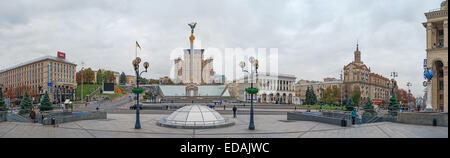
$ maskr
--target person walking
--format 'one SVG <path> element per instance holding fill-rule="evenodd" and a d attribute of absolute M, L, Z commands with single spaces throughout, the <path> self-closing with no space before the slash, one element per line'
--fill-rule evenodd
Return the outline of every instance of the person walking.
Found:
<path fill-rule="evenodd" d="M 352 110 L 350 114 L 350 115 L 352 119 L 352 125 L 356 124 L 355 123 L 355 120 L 357 116 L 357 114 L 355 110 L 356 109 L 352 109 Z"/>
<path fill-rule="evenodd" d="M 358 112 L 358 123 L 361 125 L 363 123 L 362 118 L 362 112 Z"/>
<path fill-rule="evenodd" d="M 43 112 L 41 112 L 41 123 L 43 123 L 45 117 L 45 113 Z"/>
<path fill-rule="evenodd" d="M 233 117 L 236 118 L 237 108 L 235 104 L 233 108 L 232 107 L 233 113 Z"/>
<path fill-rule="evenodd" d="M 32 108 L 30 113 L 29 116 L 31 120 L 31 123 L 34 123 L 36 115 L 35 110 L 34 112 L 34 108 Z"/>

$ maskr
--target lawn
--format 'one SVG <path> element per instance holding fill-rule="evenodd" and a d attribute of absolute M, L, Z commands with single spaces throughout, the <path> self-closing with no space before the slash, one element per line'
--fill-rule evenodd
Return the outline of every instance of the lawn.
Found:
<path fill-rule="evenodd" d="M 98 87 L 101 87 L 101 85 L 93 84 L 83 84 L 83 87 L 82 85 L 78 85 L 77 87 L 77 91 L 76 96 L 77 96 L 77 100 L 80 100 L 81 99 L 80 95 L 81 97 L 82 86 L 83 88 L 83 97 L 81 98 L 86 98 L 84 97 L 90 94 L 95 91 Z"/>
<path fill-rule="evenodd" d="M 113 94 L 101 94 L 102 97 L 107 97 L 111 100 L 115 99 L 121 96 L 122 96 L 122 95 L 127 93 L 125 90 L 124 93 L 120 93 L 116 92 Z M 114 86 L 115 89 L 122 89 L 118 86 Z M 97 94 L 97 96 L 100 96 L 100 94 Z"/>

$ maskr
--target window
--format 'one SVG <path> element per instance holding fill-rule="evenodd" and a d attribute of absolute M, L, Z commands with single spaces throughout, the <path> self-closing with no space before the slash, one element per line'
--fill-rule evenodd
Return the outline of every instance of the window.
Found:
<path fill-rule="evenodd" d="M 439 88 L 440 86 L 439 90 L 444 90 L 444 83 L 441 79 L 441 81 L 439 81 Z"/>
<path fill-rule="evenodd" d="M 444 34 L 444 30 L 438 30 L 438 32 L 439 36 L 443 36 Z"/>
<path fill-rule="evenodd" d="M 444 43 L 444 40 L 442 39 L 440 39 L 438 45 L 439 48 L 443 47 Z"/>

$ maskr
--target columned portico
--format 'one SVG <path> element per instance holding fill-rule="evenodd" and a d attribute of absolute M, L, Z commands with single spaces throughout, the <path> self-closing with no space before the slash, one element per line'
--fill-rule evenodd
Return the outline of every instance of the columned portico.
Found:
<path fill-rule="evenodd" d="M 448 112 L 448 49 L 448 0 L 441 2 L 441 7 L 437 9 L 434 9 L 429 12 L 425 13 L 427 21 L 422 24 L 426 30 L 426 40 L 427 52 L 426 69 L 434 71 L 434 76 L 431 80 L 431 105 L 434 111 L 439 111 Z"/>

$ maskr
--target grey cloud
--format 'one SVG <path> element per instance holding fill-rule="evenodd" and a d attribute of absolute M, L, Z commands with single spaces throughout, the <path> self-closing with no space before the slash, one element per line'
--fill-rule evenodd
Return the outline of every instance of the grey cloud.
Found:
<path fill-rule="evenodd" d="M 144 76 L 154 78 L 168 75 L 173 62 L 168 59 L 173 48 L 188 47 L 189 30 L 187 23 L 193 21 L 199 22 L 196 32 L 197 39 L 202 41 L 202 47 L 229 48 L 279 48 L 279 72 L 297 75 L 298 79 L 320 80 L 325 77 L 339 77 L 339 73 L 343 66 L 352 60 L 357 38 L 362 52 L 362 60 L 376 72 L 387 77 L 394 69 L 401 74 L 398 79 L 402 88 L 406 88 L 406 81 L 414 82 L 413 91 L 415 95 L 422 94 L 421 60 L 425 57 L 425 31 L 421 24 L 425 19 L 424 12 L 439 7 L 441 0 L 338 0 L 308 0 L 262 1 L 258 0 L 242 1 L 233 0 L 223 1 L 195 0 L 191 1 L 103 0 L 68 0 L 64 1 L 44 0 L 37 1 L 29 0 L 7 0 L 0 3 L 0 66 L 4 67 L 11 66 L 21 61 L 46 55 L 55 55 L 57 50 L 66 52 L 68 59 L 79 64 L 84 61 L 85 65 L 95 69 L 105 68 L 132 74 L 131 61 L 134 57 L 135 52 L 134 41 L 139 41 L 143 49 L 138 53 L 152 64 L 150 72 Z"/>

